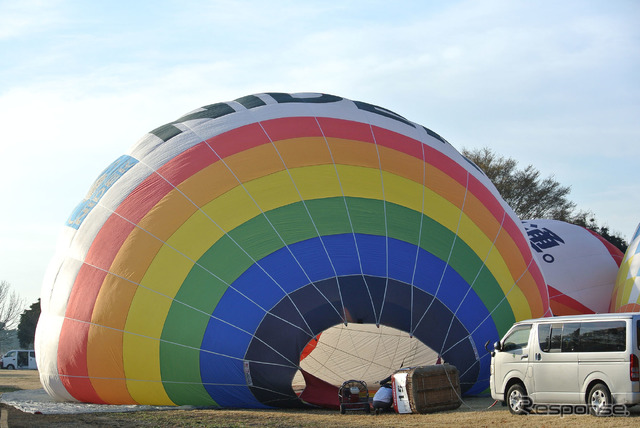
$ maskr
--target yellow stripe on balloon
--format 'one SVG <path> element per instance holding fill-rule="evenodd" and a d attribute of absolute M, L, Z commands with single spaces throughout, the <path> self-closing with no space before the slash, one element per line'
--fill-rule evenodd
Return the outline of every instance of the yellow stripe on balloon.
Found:
<path fill-rule="evenodd" d="M 610 310 L 618 312 L 623 304 L 623 295 L 625 291 L 626 287 L 626 282 L 630 266 L 627 262 L 627 260 L 623 259 L 618 271 L 612 295 L 615 299 L 610 304 Z"/>
<path fill-rule="evenodd" d="M 201 209 L 203 213 L 215 223 L 223 232 L 227 232 L 232 229 L 254 217 L 260 214 L 260 211 L 249 194 L 240 186 L 239 185 L 217 198 L 203 205 Z M 203 235 L 200 239 L 206 239 L 207 235 Z"/>
<path fill-rule="evenodd" d="M 382 172 L 382 178 L 384 181 L 384 197 L 386 201 L 405 207 L 417 212 L 422 212 L 423 194 L 423 186 L 419 184 L 388 172 Z"/>
<path fill-rule="evenodd" d="M 342 195 L 339 180 L 336 174 L 334 165 L 321 165 L 302 168 L 296 168 L 288 170 L 303 200 L 320 199 L 334 197 L 337 195 Z"/>
<path fill-rule="evenodd" d="M 620 288 L 618 291 L 619 302 L 617 302 L 616 308 L 619 308 L 629 303 L 636 303 L 630 301 L 632 292 L 634 287 L 634 279 L 630 273 L 633 260 L 633 256 L 627 259 L 623 259 L 623 262 L 621 264 L 616 282 L 616 288 L 620 283 Z"/>
<path fill-rule="evenodd" d="M 171 300 L 164 296 L 140 286 L 132 302 L 123 338 L 123 354 L 124 370 L 127 380 L 127 387 L 133 399 L 138 402 L 151 403 L 159 405 L 175 405 L 166 393 L 162 384 L 159 360 L 160 337 L 165 319 L 171 305 Z"/>
<path fill-rule="evenodd" d="M 245 184 L 246 191 L 253 199 L 262 212 L 266 212 L 301 200 L 299 195 L 294 186 L 289 175 L 286 171 L 282 171 L 254 180 Z"/>
<path fill-rule="evenodd" d="M 158 356 L 159 348 L 159 341 L 165 321 L 173 299 L 184 279 L 195 263 L 183 256 L 175 257 L 176 251 L 165 245 L 158 253 L 143 279 L 133 299 L 125 327 L 125 331 L 132 334 L 125 334 L 124 341 L 123 355 L 125 372 L 128 379 L 140 379 L 154 382 L 133 382 L 128 381 L 127 385 L 133 398 L 140 402 L 171 403 L 162 386 L 159 360 Z M 148 394 L 154 395 L 152 400 Z M 138 389 L 132 391 L 132 386 Z M 153 341 L 154 345 L 150 346 Z"/>
<path fill-rule="evenodd" d="M 489 269 L 492 275 L 496 278 L 516 316 L 520 315 L 522 319 L 531 318 L 532 313 L 526 296 L 523 289 L 528 283 L 526 279 L 518 281 L 519 278 L 514 278 L 502 254 L 494 247 L 487 257 L 486 265 Z M 534 282 L 530 283 L 535 286 Z"/>
<path fill-rule="evenodd" d="M 199 259 L 210 247 L 212 242 L 216 242 L 224 235 L 224 231 L 212 221 L 211 217 L 203 211 L 198 210 L 185 222 L 179 227 L 167 241 L 167 244 L 181 252 L 187 257 L 195 261 Z"/>
<path fill-rule="evenodd" d="M 344 196 L 349 197 L 357 197 L 361 198 L 383 200 L 383 195 L 380 170 L 371 168 L 340 165 L 336 165 L 336 167 Z"/>

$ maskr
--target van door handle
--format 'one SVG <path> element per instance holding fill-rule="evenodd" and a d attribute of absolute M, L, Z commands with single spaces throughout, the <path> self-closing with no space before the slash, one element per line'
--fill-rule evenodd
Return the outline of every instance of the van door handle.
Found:
<path fill-rule="evenodd" d="M 521 356 L 521 360 L 527 358 L 528 358 L 528 354 L 525 354 Z"/>
<path fill-rule="evenodd" d="M 541 355 L 540 353 L 536 353 L 535 356 L 535 360 L 540 361 L 541 359 Z"/>

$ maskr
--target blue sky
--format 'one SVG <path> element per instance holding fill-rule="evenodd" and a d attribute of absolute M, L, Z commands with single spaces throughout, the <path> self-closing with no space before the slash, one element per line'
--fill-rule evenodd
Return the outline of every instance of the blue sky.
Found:
<path fill-rule="evenodd" d="M 507 0 L 447 1 L 162 1 L 0 1 L 0 280 L 7 280 L 29 304 L 39 297 L 42 279 L 55 247 L 61 226 L 101 171 L 147 132 L 200 106 L 259 92 L 324 92 L 383 106 L 436 131 L 459 149 L 489 147 L 500 154 L 519 160 L 521 168 L 529 164 L 573 189 L 569 197 L 582 209 L 595 212 L 597 220 L 629 239 L 640 220 L 638 161 L 640 153 L 640 1 L 529 1 Z"/>

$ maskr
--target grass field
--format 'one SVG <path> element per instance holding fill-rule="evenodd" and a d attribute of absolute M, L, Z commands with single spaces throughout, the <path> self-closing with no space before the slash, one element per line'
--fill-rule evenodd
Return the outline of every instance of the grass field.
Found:
<path fill-rule="evenodd" d="M 494 402 L 489 398 L 467 398 L 458 410 L 424 415 L 412 414 L 408 415 L 386 414 L 377 416 L 354 412 L 341 415 L 338 411 L 318 410 L 222 410 L 214 409 L 147 411 L 123 413 L 95 413 L 56 415 L 49 415 L 25 413 L 3 403 L 0 407 L 8 427 L 203 427 L 311 427 L 334 428 L 363 427 L 481 427 L 505 426 L 510 427 L 574 427 L 595 426 L 599 428 L 640 426 L 640 408 L 631 408 L 631 415 L 627 417 L 596 418 L 589 416 L 549 416 L 543 415 L 513 416 L 501 404 L 488 408 Z M 14 371 L 0 370 L 0 393 L 24 389 L 40 389 L 41 385 L 36 371 Z M 0 428 L 4 421 L 0 417 Z"/>

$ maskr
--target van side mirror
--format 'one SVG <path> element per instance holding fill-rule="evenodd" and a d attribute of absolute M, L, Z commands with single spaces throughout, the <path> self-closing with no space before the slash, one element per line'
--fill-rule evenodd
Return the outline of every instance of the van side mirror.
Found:
<path fill-rule="evenodd" d="M 492 357 L 494 356 L 496 351 L 498 351 L 502 350 L 502 348 L 500 342 L 494 342 L 493 346 L 493 350 L 491 350 L 489 349 L 489 345 L 490 341 L 488 340 L 485 344 L 484 346 L 486 351 L 490 353 Z"/>

